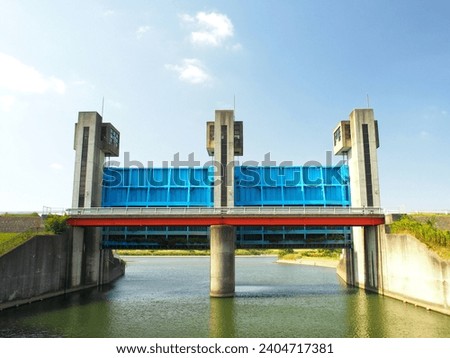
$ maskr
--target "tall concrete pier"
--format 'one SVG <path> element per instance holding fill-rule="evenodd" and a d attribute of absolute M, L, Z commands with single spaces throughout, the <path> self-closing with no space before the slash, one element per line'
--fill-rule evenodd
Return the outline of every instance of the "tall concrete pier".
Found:
<path fill-rule="evenodd" d="M 380 196 L 377 155 L 377 149 L 379 145 L 378 124 L 374 117 L 373 109 L 356 109 L 351 112 L 348 120 L 339 122 L 334 131 L 334 153 L 348 158 L 351 194 L 351 206 L 362 208 L 380 207 Z M 370 289 L 377 290 L 378 286 L 378 242 L 379 236 L 378 227 L 352 227 L 353 248 L 344 250 L 345 274 L 346 281 L 350 284 Z"/>
<path fill-rule="evenodd" d="M 215 122 L 207 122 L 207 150 L 210 155 L 214 157 L 215 170 L 214 177 L 214 207 L 234 207 L 234 155 L 243 155 L 243 127 L 242 122 L 234 122 L 234 110 L 217 110 L 215 113 Z M 233 297 L 235 292 L 235 248 L 236 232 L 235 227 L 224 225 L 213 225 L 210 231 L 210 297 Z"/>
<path fill-rule="evenodd" d="M 96 112 L 79 112 L 78 121 L 75 126 L 74 147 L 76 153 L 75 162 L 72 207 L 77 208 L 83 208 L 100 207 L 102 200 L 102 190 L 103 168 L 106 156 L 115 157 L 119 155 L 119 148 L 120 132 L 110 123 L 102 123 L 102 117 Z M 72 235 L 74 257 L 72 262 L 73 272 L 71 280 L 74 285 L 84 282 L 101 284 L 108 281 L 104 273 L 109 263 L 104 252 L 100 249 L 102 228 L 72 228 Z"/>
<path fill-rule="evenodd" d="M 211 262 L 210 271 L 211 278 L 210 285 L 210 297 L 233 297 L 235 292 L 235 251 L 236 229 L 235 227 L 226 225 L 212 225 L 210 231 L 210 248 L 211 252 L 210 257 Z"/>

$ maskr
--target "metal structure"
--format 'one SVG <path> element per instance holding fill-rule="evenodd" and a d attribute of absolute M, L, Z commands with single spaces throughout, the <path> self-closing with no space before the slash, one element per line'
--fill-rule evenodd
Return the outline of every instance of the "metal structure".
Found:
<path fill-rule="evenodd" d="M 271 167 L 261 167 L 243 166 L 235 168 L 235 206 L 350 206 L 350 200 L 348 167 L 345 165 L 338 167 L 307 166 Z"/>
<path fill-rule="evenodd" d="M 213 168 L 129 168 L 105 167 L 103 178 L 102 207 L 108 207 L 213 207 Z"/>
<path fill-rule="evenodd" d="M 184 247 L 209 247 L 210 225 L 231 225 L 236 227 L 236 247 L 352 247 L 351 226 L 365 226 L 373 223 L 366 213 L 359 218 L 355 216 L 360 209 L 353 209 L 352 219 L 345 219 L 338 213 L 347 212 L 353 200 L 350 195 L 350 168 L 346 165 L 335 167 L 307 166 L 262 167 L 254 166 L 228 166 L 231 157 L 243 154 L 243 123 L 234 121 L 234 111 L 216 111 L 215 121 L 206 124 L 206 147 L 209 154 L 215 156 L 215 161 L 220 163 L 218 167 L 136 168 L 104 167 L 101 189 L 101 208 L 83 209 L 70 210 L 74 226 L 83 223 L 87 227 L 103 227 L 102 248 L 131 247 L 155 247 L 159 248 Z M 80 113 L 81 121 L 87 114 L 100 129 L 98 147 L 108 155 L 117 155 L 119 132 L 109 123 L 103 123 L 92 113 Z M 336 154 L 347 154 L 352 149 L 352 133 L 350 121 L 341 121 L 334 132 L 334 148 Z M 118 220 L 118 215 L 123 215 L 122 221 Z M 314 212 L 322 213 L 315 217 Z M 218 180 L 220 185 L 213 185 Z M 87 124 L 83 124 L 85 132 Z"/>
<path fill-rule="evenodd" d="M 242 229 L 246 228 L 237 240 L 238 247 L 290 247 L 294 246 L 311 247 L 340 247 L 349 245 L 349 241 L 342 236 L 342 226 L 374 226 L 384 223 L 384 215 L 381 209 L 375 208 L 327 207 L 250 207 L 216 208 L 146 208 L 105 208 L 69 209 L 70 217 L 69 222 L 71 226 L 92 227 L 107 227 L 109 236 L 114 238 L 106 238 L 104 245 L 111 247 L 138 247 L 205 248 L 208 244 L 206 227 L 213 225 L 227 225 L 238 226 Z M 264 236 L 260 234 L 259 229 L 255 229 L 256 224 L 270 229 Z M 135 239 L 128 242 L 122 237 L 126 234 Z M 305 238 L 299 235 L 299 226 L 303 227 Z M 328 236 L 335 235 L 334 241 Z M 113 239 L 118 235 L 119 241 Z"/>
<path fill-rule="evenodd" d="M 234 171 L 234 206 L 350 206 L 350 200 L 348 167 L 344 165 L 339 167 L 317 167 L 309 166 L 275 167 L 235 166 Z M 214 203 L 213 189 L 214 179 L 214 167 L 204 168 L 131 168 L 105 167 L 103 177 L 102 207 L 212 207 Z"/>
<path fill-rule="evenodd" d="M 234 170 L 234 208 L 215 208 L 215 214 L 245 211 L 247 217 L 219 219 L 210 215 L 214 205 L 214 168 L 126 168 L 108 167 L 104 169 L 102 203 L 106 211 L 88 211 L 93 214 L 108 213 L 117 215 L 120 211 L 124 216 L 133 216 L 133 213 L 141 213 L 140 218 L 135 220 L 141 228 L 131 227 L 132 222 L 128 219 L 116 225 L 111 217 L 110 225 L 104 225 L 107 221 L 104 217 L 98 224 L 105 227 L 103 234 L 103 247 L 113 248 L 136 247 L 148 248 L 198 247 L 209 248 L 209 225 L 233 225 L 237 227 L 236 240 L 237 247 L 349 247 L 351 243 L 349 226 L 342 220 L 337 224 L 320 222 L 320 229 L 312 220 L 308 221 L 292 218 L 293 213 L 304 215 L 305 211 L 325 213 L 328 208 L 330 216 L 342 209 L 347 213 L 350 202 L 348 167 L 344 165 L 340 167 L 270 167 L 236 166 Z M 170 215 L 163 220 L 161 213 L 167 213 L 163 208 L 168 208 Z M 290 218 L 272 217 L 290 212 Z M 144 214 L 155 217 L 143 219 Z M 251 214 L 257 212 L 260 219 Z M 263 211 L 268 206 L 274 207 Z"/>

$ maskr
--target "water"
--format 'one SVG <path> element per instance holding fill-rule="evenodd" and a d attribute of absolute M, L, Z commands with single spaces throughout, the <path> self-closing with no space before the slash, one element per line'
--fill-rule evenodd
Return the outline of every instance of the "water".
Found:
<path fill-rule="evenodd" d="M 209 298 L 209 257 L 170 258 L 130 257 L 127 261 L 126 275 L 111 285 L 100 290 L 94 289 L 0 312 L 0 337 L 338 337 L 450 337 L 450 317 L 395 300 L 347 287 L 339 281 L 334 269 L 308 266 L 274 264 L 274 257 L 244 258 L 239 256 L 236 260 L 236 297 L 228 299 Z"/>

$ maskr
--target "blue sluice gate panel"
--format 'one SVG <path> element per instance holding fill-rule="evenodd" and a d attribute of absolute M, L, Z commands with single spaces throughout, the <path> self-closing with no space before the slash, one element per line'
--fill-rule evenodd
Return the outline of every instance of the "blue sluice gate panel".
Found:
<path fill-rule="evenodd" d="M 350 206 L 350 199 L 348 166 L 332 167 L 264 167 L 236 166 L 235 171 L 235 206 L 242 206 Z M 214 168 L 126 168 L 108 167 L 104 169 L 102 207 L 172 207 L 180 206 L 187 207 L 213 207 L 213 198 Z"/>
<path fill-rule="evenodd" d="M 235 206 L 286 206 L 290 205 L 307 206 L 350 206 L 350 200 L 348 166 L 334 167 L 254 167 L 243 166 L 235 168 Z"/>
<path fill-rule="evenodd" d="M 235 168 L 235 206 L 350 206 L 350 197 L 348 167 L 256 167 L 243 166 Z M 103 207 L 213 207 L 213 168 L 123 168 L 109 167 L 104 169 L 103 184 Z M 334 248 L 351 246 L 350 228 L 287 227 L 279 228 L 249 227 L 239 227 L 237 231 L 236 247 L 248 248 L 289 247 L 295 248 L 308 247 L 321 247 Z M 209 228 L 183 227 L 162 227 L 126 228 L 104 228 L 102 244 L 104 248 L 155 248 L 159 249 L 172 248 L 205 249 L 209 248 Z"/>
<path fill-rule="evenodd" d="M 195 206 L 208 207 L 213 206 L 213 175 L 212 168 L 126 168 L 108 167 L 104 169 L 103 182 L 102 205 L 104 207 L 190 207 Z"/>

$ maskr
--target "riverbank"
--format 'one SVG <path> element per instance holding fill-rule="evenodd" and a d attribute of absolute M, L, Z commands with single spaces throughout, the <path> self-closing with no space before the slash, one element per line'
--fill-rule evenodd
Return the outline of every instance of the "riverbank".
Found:
<path fill-rule="evenodd" d="M 302 257 L 304 258 L 294 260 L 280 259 L 276 261 L 276 263 L 283 264 L 294 264 L 299 265 L 318 266 L 322 267 L 335 268 L 338 266 L 339 260 L 334 258 L 314 257 Z"/>
<path fill-rule="evenodd" d="M 210 250 L 196 250 L 192 249 L 188 250 L 167 250 L 147 249 L 142 250 L 115 250 L 116 253 L 121 256 L 210 256 Z M 235 256 L 278 256 L 281 250 L 277 249 L 235 249 Z"/>
<path fill-rule="evenodd" d="M 340 260 L 334 256 L 327 257 L 325 256 L 318 257 L 312 256 L 295 256 L 295 258 L 284 258 L 284 256 L 280 256 L 279 250 L 246 250 L 240 249 L 236 251 L 236 256 L 241 257 L 270 257 L 279 258 L 273 262 L 280 264 L 290 264 L 336 268 Z M 184 257 L 205 257 L 209 256 L 209 250 L 185 250 L 187 251 L 179 250 L 117 250 L 116 252 L 122 259 L 137 257 L 165 257 L 169 258 Z M 309 253 L 314 250 L 308 250 Z"/>

